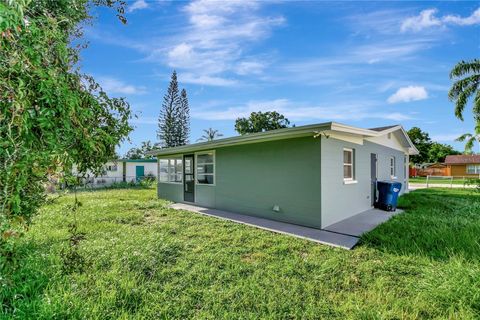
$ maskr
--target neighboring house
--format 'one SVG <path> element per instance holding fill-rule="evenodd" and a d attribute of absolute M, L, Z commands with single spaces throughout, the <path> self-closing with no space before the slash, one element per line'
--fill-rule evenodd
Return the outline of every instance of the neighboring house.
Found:
<path fill-rule="evenodd" d="M 133 182 L 142 180 L 146 176 L 150 176 L 157 177 L 157 159 L 137 159 L 133 160 L 127 159 L 119 159 L 107 162 L 104 166 L 104 170 L 103 174 L 95 176 L 91 173 L 87 174 L 90 176 L 90 182 L 96 185 L 108 185 L 117 182 Z"/>
<path fill-rule="evenodd" d="M 445 160 L 445 164 L 446 164 L 449 171 L 448 175 L 453 176 L 480 177 L 480 155 L 448 155 Z"/>
<path fill-rule="evenodd" d="M 415 177 L 438 176 L 449 176 L 449 169 L 446 167 L 448 166 L 443 163 L 425 163 L 427 164 L 422 164 L 414 165 L 416 166 L 410 168 L 410 177 Z"/>
<path fill-rule="evenodd" d="M 419 154 L 401 125 L 380 128 L 364 129 L 330 122 L 319 124 L 294 127 L 159 150 L 150 153 L 157 156 L 159 173 L 158 196 L 176 202 L 185 202 L 207 207 L 214 208 L 317 228 L 322 228 L 371 208 L 374 203 L 376 180 L 394 180 L 403 183 L 402 192 L 407 191 L 409 155 Z"/>

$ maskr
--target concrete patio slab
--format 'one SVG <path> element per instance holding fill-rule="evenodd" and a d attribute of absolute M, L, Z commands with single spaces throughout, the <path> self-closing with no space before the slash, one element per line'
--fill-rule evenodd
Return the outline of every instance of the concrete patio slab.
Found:
<path fill-rule="evenodd" d="M 323 230 L 359 237 L 364 233 L 372 230 L 379 225 L 385 222 L 389 219 L 395 215 L 404 212 L 399 209 L 393 212 L 389 212 L 377 209 L 371 209 L 364 212 L 358 214 L 329 226 Z"/>
<path fill-rule="evenodd" d="M 240 214 L 214 209 L 206 208 L 184 203 L 176 203 L 170 206 L 174 209 L 191 211 L 205 215 L 223 219 L 278 233 L 286 234 L 296 237 L 305 239 L 319 243 L 346 249 L 352 249 L 360 239 L 356 236 L 350 235 L 296 225 Z"/>

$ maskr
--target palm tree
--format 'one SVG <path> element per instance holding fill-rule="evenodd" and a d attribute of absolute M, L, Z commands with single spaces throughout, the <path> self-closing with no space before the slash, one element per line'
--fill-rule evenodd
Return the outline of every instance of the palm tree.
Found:
<path fill-rule="evenodd" d="M 480 85 L 480 59 L 474 59 L 470 61 L 460 61 L 452 70 L 449 78 L 457 80 L 453 84 L 448 94 L 449 99 L 455 103 L 455 113 L 456 117 L 463 121 L 463 112 L 469 98 L 474 96 L 473 111 L 475 120 L 480 119 L 480 91 L 478 90 Z"/>
<path fill-rule="evenodd" d="M 460 141 L 461 142 L 466 141 L 465 148 L 465 153 L 469 154 L 473 153 L 474 142 L 478 142 L 479 144 L 479 149 L 480 147 L 480 121 L 477 121 L 477 124 L 475 128 L 475 133 L 471 134 L 472 133 L 468 133 L 464 134 L 456 139 L 456 141 Z"/>
<path fill-rule="evenodd" d="M 219 132 L 220 131 L 215 129 L 209 128 L 210 129 L 205 129 L 203 130 L 205 134 L 200 137 L 197 141 L 212 141 L 219 137 L 221 137 L 224 135 Z"/>

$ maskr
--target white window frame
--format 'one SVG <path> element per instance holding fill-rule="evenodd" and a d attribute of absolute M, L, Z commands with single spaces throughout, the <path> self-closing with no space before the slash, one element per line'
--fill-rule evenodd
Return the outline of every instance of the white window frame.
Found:
<path fill-rule="evenodd" d="M 389 159 L 390 163 L 389 162 L 390 173 L 391 179 L 397 179 L 396 172 L 397 174 L 396 165 L 396 158 L 395 156 L 391 156 Z"/>
<path fill-rule="evenodd" d="M 161 183 L 178 184 L 182 184 L 183 182 L 184 170 L 183 155 L 176 155 L 174 156 L 167 156 L 159 158 L 158 159 L 158 182 Z M 178 173 L 176 170 L 177 160 L 181 160 L 182 162 L 182 168 L 180 181 L 170 181 L 170 174 L 171 160 L 175 160 L 173 166 L 175 170 L 175 177 Z M 166 160 L 168 161 L 167 170 L 167 181 L 162 181 L 161 178 L 160 164 L 161 160 Z"/>
<path fill-rule="evenodd" d="M 195 155 L 195 164 L 194 168 L 195 176 L 194 174 L 195 181 L 195 185 L 204 186 L 216 186 L 216 157 L 215 150 L 208 150 L 206 151 L 196 152 Z M 198 157 L 199 155 L 210 154 L 208 153 L 212 153 L 213 159 L 213 163 L 205 163 L 208 164 L 212 164 L 213 166 L 213 173 L 201 173 L 201 175 L 209 175 L 213 176 L 213 184 L 199 183 L 198 180 L 198 174 L 197 170 L 198 162 Z"/>
<path fill-rule="evenodd" d="M 344 184 L 349 184 L 358 183 L 355 179 L 355 169 L 356 171 L 355 164 L 355 149 L 351 148 L 343 148 L 342 153 L 342 164 L 343 162 L 342 169 L 343 173 L 345 169 L 344 169 L 346 165 L 351 167 L 352 176 L 348 178 L 345 177 L 344 172 L 343 174 L 343 178 Z M 351 153 L 351 163 L 345 163 L 344 154 L 345 150 L 346 151 Z"/>
<path fill-rule="evenodd" d="M 116 164 L 112 164 L 110 165 L 106 165 L 106 168 L 105 168 L 107 172 L 117 172 L 118 170 L 118 165 Z M 114 169 L 116 170 L 113 170 Z"/>
<path fill-rule="evenodd" d="M 480 164 L 467 164 L 466 167 L 466 174 L 480 174 Z M 473 168 L 473 172 L 470 172 L 468 167 Z"/>

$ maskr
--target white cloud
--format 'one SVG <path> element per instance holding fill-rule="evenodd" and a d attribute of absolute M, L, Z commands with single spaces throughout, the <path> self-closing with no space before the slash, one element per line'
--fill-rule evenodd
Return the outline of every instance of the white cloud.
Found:
<path fill-rule="evenodd" d="M 184 83 L 199 84 L 204 85 L 225 87 L 237 85 L 235 84 L 239 83 L 235 80 L 230 79 L 216 76 L 202 75 L 197 75 L 190 73 L 179 73 L 179 82 Z"/>
<path fill-rule="evenodd" d="M 420 86 L 406 86 L 408 87 L 404 87 L 400 88 L 392 95 L 387 99 L 387 102 L 391 104 L 393 103 L 414 101 L 423 100 L 428 98 L 428 94 L 426 89 L 424 87 Z"/>
<path fill-rule="evenodd" d="M 402 20 L 409 11 L 407 8 L 398 8 L 396 9 L 386 9 L 367 12 L 363 10 L 359 13 L 356 13 L 346 17 L 345 20 L 352 28 L 354 37 L 363 36 L 370 37 L 372 33 L 384 35 L 397 35 Z"/>
<path fill-rule="evenodd" d="M 463 18 L 457 15 L 448 15 L 443 18 L 444 23 L 449 23 L 463 26 L 467 25 L 471 25 L 480 24 L 480 8 L 479 8 L 473 12 L 470 16 Z"/>
<path fill-rule="evenodd" d="M 421 13 L 417 16 L 410 17 L 405 19 L 401 25 L 401 31 L 404 32 L 410 30 L 415 31 L 419 31 L 425 28 L 428 28 L 434 26 L 439 26 L 442 24 L 441 20 L 434 16 L 438 10 L 436 9 L 429 9 L 419 12 Z"/>
<path fill-rule="evenodd" d="M 148 7 L 148 3 L 144 0 L 136 0 L 132 5 L 127 7 L 127 11 L 130 12 L 134 12 L 132 11 L 144 9 Z"/>
<path fill-rule="evenodd" d="M 388 112 L 378 111 L 378 106 L 372 103 L 360 103 L 356 102 L 331 105 L 327 105 L 313 106 L 302 103 L 296 103 L 292 102 L 287 99 L 275 99 L 277 100 L 255 101 L 251 101 L 241 106 L 227 108 L 222 110 L 205 108 L 192 110 L 192 117 L 199 119 L 212 121 L 219 120 L 234 120 L 240 117 L 246 117 L 252 112 L 263 111 L 261 112 L 272 111 L 277 111 L 293 121 L 357 121 L 365 119 L 380 119 L 396 121 L 400 121 L 412 119 L 409 115 L 396 112 Z"/>
<path fill-rule="evenodd" d="M 375 43 L 373 44 L 360 46 L 352 50 L 352 57 L 358 62 L 360 62 L 372 64 L 386 61 L 391 62 L 397 59 L 408 58 L 412 57 L 416 53 L 429 47 L 432 41 L 428 38 L 424 38 L 420 39 L 414 39 L 390 41 L 385 41 L 381 43 Z"/>
<path fill-rule="evenodd" d="M 120 94 L 135 95 L 146 94 L 146 88 L 142 86 L 137 86 L 129 84 L 115 78 L 111 77 L 97 77 L 98 82 L 99 82 L 104 90 L 109 93 L 114 94 Z"/>
<path fill-rule="evenodd" d="M 256 61 L 242 61 L 237 64 L 235 68 L 235 72 L 240 75 L 245 75 L 252 74 L 257 75 L 262 73 L 266 66 L 266 64 L 262 62 Z"/>
<path fill-rule="evenodd" d="M 366 78 L 371 83 L 379 80 L 392 79 L 392 74 L 399 79 L 405 77 L 404 71 L 409 69 L 410 77 L 417 71 L 417 65 L 411 63 L 410 61 L 416 58 L 419 52 L 427 49 L 434 45 L 434 40 L 429 37 L 423 37 L 419 39 L 386 40 L 379 42 L 372 42 L 365 45 L 347 46 L 330 55 L 317 58 L 305 59 L 278 64 L 274 64 L 269 70 L 269 82 L 283 83 L 288 82 L 302 82 L 306 85 L 338 85 L 337 88 L 344 89 L 353 83 L 352 89 L 367 85 Z M 408 61 L 408 63 L 398 63 L 401 61 Z M 377 80 L 371 79 L 373 74 Z"/>
<path fill-rule="evenodd" d="M 434 27 L 443 27 L 447 25 L 458 25 L 462 26 L 480 24 L 480 7 L 476 10 L 469 16 L 463 18 L 457 15 L 448 15 L 441 17 L 436 16 L 438 10 L 434 8 L 421 11 L 419 15 L 406 18 L 403 21 L 400 28 L 402 32 L 411 31 L 416 32 Z"/>
<path fill-rule="evenodd" d="M 245 58 L 244 55 L 250 43 L 258 41 L 268 36 L 273 28 L 283 24 L 285 20 L 282 16 L 265 16 L 258 13 L 261 3 L 258 1 L 228 1 L 220 3 L 216 1 L 202 0 L 196 0 L 183 7 L 183 12 L 187 15 L 188 25 L 178 33 L 166 40 L 167 50 L 154 50 L 149 59 L 161 60 L 169 66 L 187 74 L 183 77 L 189 79 L 191 83 L 210 85 L 233 85 L 239 81 L 226 79 L 225 74 L 231 73 L 243 76 L 251 74 L 260 74 L 267 64 L 259 59 Z"/>

